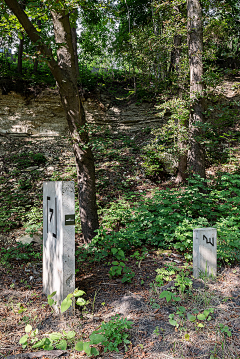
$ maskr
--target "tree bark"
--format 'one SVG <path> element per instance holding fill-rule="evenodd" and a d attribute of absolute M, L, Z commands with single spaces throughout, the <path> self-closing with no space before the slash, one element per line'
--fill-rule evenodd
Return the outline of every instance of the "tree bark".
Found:
<path fill-rule="evenodd" d="M 22 32 L 22 37 L 23 38 L 19 39 L 18 57 L 17 72 L 20 74 L 22 74 L 22 62 L 23 50 L 24 40 L 24 36 Z"/>
<path fill-rule="evenodd" d="M 34 65 L 33 70 L 34 74 L 36 74 L 38 69 L 38 60 L 37 56 L 34 60 Z M 39 29 L 41 29 L 41 20 L 37 20 L 37 24 Z"/>
<path fill-rule="evenodd" d="M 77 32 L 75 27 L 72 27 L 71 30 L 72 36 L 72 40 L 74 52 L 75 66 L 76 67 L 77 79 L 79 78 L 79 69 L 78 62 L 77 45 Z"/>
<path fill-rule="evenodd" d="M 203 49 L 203 40 L 202 17 L 202 12 L 200 0 L 187 0 L 188 24 L 188 48 L 190 71 L 190 89 L 191 109 L 189 121 L 189 145 L 190 147 L 188 156 L 189 168 L 192 173 L 197 174 L 204 178 L 205 178 L 205 152 L 203 147 L 200 142 L 200 138 L 202 135 L 202 125 L 204 120 L 203 111 L 203 101 L 202 97 L 204 88 L 202 80 L 203 70 L 203 63 L 202 59 Z"/>
<path fill-rule="evenodd" d="M 170 63 L 169 72 L 178 72 L 179 70 L 179 69 L 181 54 L 182 36 L 178 34 L 174 35 L 173 43 L 173 47 L 171 53 L 171 59 Z"/>
<path fill-rule="evenodd" d="M 98 227 L 98 220 L 96 200 L 94 158 L 89 143 L 86 127 L 85 113 L 81 101 L 77 85 L 77 75 L 71 29 L 69 19 L 69 15 L 64 12 L 52 12 L 53 23 L 56 43 L 58 44 L 57 57 L 57 61 L 53 58 L 52 50 L 46 46 L 38 32 L 19 5 L 17 0 L 3 0 L 16 16 L 31 40 L 36 43 L 38 48 L 48 61 L 48 65 L 53 75 L 57 82 L 62 102 L 66 115 L 72 140 L 76 163 L 80 214 L 83 236 L 85 242 L 90 242 L 95 235 L 95 231 Z"/>
<path fill-rule="evenodd" d="M 25 33 L 21 32 L 22 38 L 19 39 L 18 57 L 18 61 L 17 70 L 19 74 L 22 74 L 22 59 L 23 55 L 24 39 L 24 34 Z M 25 10 L 26 5 L 26 1 L 24 0 L 20 2 L 20 5 L 23 10 Z"/>
<path fill-rule="evenodd" d="M 98 228 L 98 219 L 96 201 L 95 178 L 95 171 L 93 155 L 88 143 L 88 135 L 86 129 L 86 122 L 84 110 L 81 101 L 77 85 L 78 67 L 76 67 L 72 37 L 72 29 L 70 28 L 69 15 L 63 12 L 61 13 L 52 12 L 52 15 L 54 27 L 55 39 L 58 46 L 57 54 L 59 66 L 63 69 L 66 78 L 66 82 L 62 82 L 58 83 L 61 98 L 67 117 L 69 127 L 72 138 L 77 170 L 78 192 L 81 223 L 85 242 L 90 242 L 95 235 L 94 231 Z"/>

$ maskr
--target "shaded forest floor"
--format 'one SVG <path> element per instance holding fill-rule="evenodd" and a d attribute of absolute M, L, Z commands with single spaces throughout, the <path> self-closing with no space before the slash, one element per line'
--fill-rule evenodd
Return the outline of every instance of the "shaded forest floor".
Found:
<path fill-rule="evenodd" d="M 1 283 L 0 306 L 1 320 L 0 325 L 1 357 L 14 356 L 24 352 L 22 358 L 27 358 L 27 353 L 35 351 L 28 348 L 22 350 L 18 340 L 25 334 L 24 329 L 27 323 L 39 331 L 38 337 L 42 338 L 48 333 L 75 330 L 77 338 L 87 340 L 90 334 L 100 326 L 103 321 L 108 322 L 114 315 L 119 314 L 133 322 L 132 329 L 128 330 L 131 343 L 126 353 L 123 346 L 119 346 L 120 353 L 103 353 L 103 347 L 98 347 L 100 354 L 99 358 L 224 358 L 240 358 L 240 266 L 219 268 L 217 280 L 200 279 L 193 281 L 192 289 L 182 296 L 182 300 L 178 304 L 171 302 L 167 303 L 165 298 L 159 300 L 159 294 L 162 290 L 167 289 L 169 285 L 154 288 L 153 285 L 156 274 L 155 269 L 169 266 L 175 268 L 174 263 L 179 268 L 185 265 L 183 257 L 174 252 L 153 250 L 149 249 L 148 255 L 141 263 L 140 268 L 133 259 L 129 257 L 128 265 L 136 273 L 132 283 L 122 283 L 120 279 L 109 278 L 109 265 L 105 262 L 80 264 L 75 286 L 87 292 L 85 297 L 91 302 L 87 305 L 87 310 L 83 312 L 76 308 L 75 317 L 66 319 L 55 314 L 47 302 L 46 296 L 42 294 L 41 275 L 41 263 L 32 261 L 27 263 L 15 259 L 11 260 L 11 266 L 1 270 Z M 203 322 L 204 328 L 198 328 L 197 323 L 193 323 L 186 319 L 181 322 L 179 328 L 169 324 L 169 315 L 175 313 L 180 304 L 189 313 L 200 313 L 209 308 L 213 309 L 212 320 Z M 85 357 L 85 353 L 67 349 L 67 355 L 71 358 L 78 358 Z M 32 251 L 38 252 L 40 247 L 36 244 L 32 244 Z M 44 358 L 51 358 L 45 351 Z M 231 331 L 231 336 L 227 336 L 227 331 Z M 228 329 L 222 331 L 223 327 Z"/>
<path fill-rule="evenodd" d="M 0 357 L 15 356 L 25 358 L 29 357 L 27 353 L 33 352 L 31 347 L 22 349 L 19 340 L 24 334 L 26 324 L 38 329 L 40 339 L 50 332 L 75 330 L 77 338 L 86 340 L 95 329 L 118 313 L 134 323 L 128 332 L 131 343 L 126 352 L 123 345 L 119 347 L 119 353 L 103 353 L 103 347 L 98 346 L 100 353 L 99 358 L 170 358 L 215 358 L 240 359 L 240 268 L 238 263 L 229 266 L 219 263 L 217 280 L 209 280 L 205 277 L 198 280 L 192 280 L 191 262 L 187 262 L 182 254 L 174 250 L 160 250 L 146 244 L 145 254 L 140 262 L 134 254 L 136 250 L 129 251 L 126 255 L 127 266 L 136 274 L 130 283 L 122 283 L 121 278 L 108 276 L 113 258 L 108 257 L 98 261 L 92 261 L 88 258 L 76 262 L 76 287 L 86 292 L 85 299 L 90 301 L 85 310 L 76 309 L 75 316 L 69 319 L 56 315 L 48 304 L 46 296 L 42 294 L 41 274 L 42 268 L 41 260 L 42 252 L 40 241 L 42 233 L 42 181 L 53 180 L 76 180 L 76 174 L 73 154 L 71 147 L 66 138 L 15 138 L 8 136 L 0 136 L 1 155 L 0 193 L 2 200 L 0 222 L 1 226 L 0 243 L 1 248 L 0 295 Z M 105 209 L 122 198 L 152 197 L 152 190 L 158 189 L 175 188 L 174 178 L 164 173 L 154 178 L 146 175 L 142 150 L 154 137 L 147 128 L 137 133 L 112 134 L 108 131 L 92 138 L 95 146 L 97 197 L 101 218 L 103 218 Z M 208 175 L 215 176 L 219 171 L 236 172 L 239 167 L 239 121 L 235 121 L 227 140 L 231 145 L 231 149 L 224 161 L 210 162 L 207 171 Z M 194 283 L 181 296 L 181 302 L 168 301 L 159 298 L 161 291 L 174 287 L 177 274 L 181 271 Z M 198 315 L 211 308 L 211 319 L 191 322 L 186 315 L 180 316 L 177 312 L 179 307 L 185 307 L 186 313 Z M 107 222 L 114 221 L 114 231 L 118 231 L 121 226 L 119 207 L 115 207 Z M 171 273 L 162 285 L 155 283 L 158 268 L 167 268 Z M 35 241 L 26 247 L 19 245 L 18 239 L 27 233 L 34 234 Z M 52 357 L 63 354 L 71 358 L 87 357 L 84 353 L 69 349 L 65 352 L 54 353 Z M 78 216 L 76 216 L 76 250 L 81 249 L 82 242 Z M 177 325 L 171 325 L 169 321 L 171 313 Z M 233 86 L 230 80 L 228 93 L 230 97 Z M 43 353 L 40 357 L 50 358 L 50 354 Z M 239 92 L 239 85 L 234 87 Z"/>

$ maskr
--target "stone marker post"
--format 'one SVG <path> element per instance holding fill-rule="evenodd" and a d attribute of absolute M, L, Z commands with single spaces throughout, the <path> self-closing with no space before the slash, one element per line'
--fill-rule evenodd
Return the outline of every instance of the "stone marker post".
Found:
<path fill-rule="evenodd" d="M 51 294 L 56 290 L 56 295 L 52 298 L 57 302 L 57 306 L 59 306 L 63 300 L 70 293 L 74 291 L 75 287 L 75 205 L 74 182 L 70 181 L 58 181 L 56 182 L 44 182 L 43 187 L 43 292 L 47 295 Z"/>
<path fill-rule="evenodd" d="M 216 276 L 217 272 L 217 229 L 213 228 L 198 228 L 193 230 L 193 276 L 198 279 L 199 275 L 199 272 L 202 272 L 204 274 Z"/>

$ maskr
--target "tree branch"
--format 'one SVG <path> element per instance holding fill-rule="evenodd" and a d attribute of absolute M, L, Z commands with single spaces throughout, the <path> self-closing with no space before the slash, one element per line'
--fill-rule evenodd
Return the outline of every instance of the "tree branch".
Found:
<path fill-rule="evenodd" d="M 49 67 L 55 78 L 59 83 L 63 81 L 64 77 L 60 68 L 54 58 L 52 52 L 52 50 L 46 46 L 43 41 L 37 30 L 31 22 L 25 12 L 21 7 L 17 0 L 4 0 L 4 1 L 8 7 L 13 13 L 17 18 L 28 35 L 31 41 L 35 43 L 39 50 L 46 58 Z"/>

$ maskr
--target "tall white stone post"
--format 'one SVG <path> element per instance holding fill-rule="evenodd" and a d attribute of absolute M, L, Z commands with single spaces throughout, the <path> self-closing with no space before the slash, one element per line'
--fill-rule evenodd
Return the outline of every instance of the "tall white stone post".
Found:
<path fill-rule="evenodd" d="M 56 290 L 56 294 L 53 298 L 57 303 L 58 307 L 66 296 L 75 290 L 75 205 L 74 182 L 70 181 L 57 181 L 55 182 L 44 182 L 43 187 L 43 292 L 47 295 L 51 294 Z"/>
<path fill-rule="evenodd" d="M 198 228 L 193 230 L 193 276 L 198 279 L 200 271 L 208 276 L 213 275 L 211 276 L 216 276 L 217 272 L 217 229 L 213 228 Z"/>

